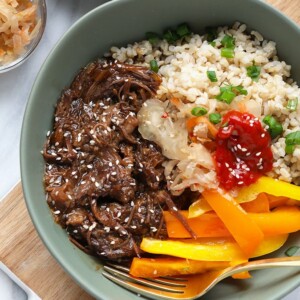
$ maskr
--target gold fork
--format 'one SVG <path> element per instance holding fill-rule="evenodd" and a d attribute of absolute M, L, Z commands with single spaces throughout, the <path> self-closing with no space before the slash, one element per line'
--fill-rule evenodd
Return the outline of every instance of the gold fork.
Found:
<path fill-rule="evenodd" d="M 181 299 L 188 300 L 197 298 L 202 296 L 222 280 L 237 273 L 254 270 L 278 267 L 300 267 L 300 256 L 295 257 L 288 257 L 265 259 L 253 261 L 241 264 L 221 270 L 208 272 L 203 274 L 175 277 L 161 277 L 153 279 L 141 278 L 136 278 L 130 275 L 129 274 L 129 269 L 125 267 L 113 264 L 105 265 L 102 274 L 107 278 L 119 285 L 131 291 L 140 295 L 143 295 L 149 298 L 174 300 L 175 299 Z"/>

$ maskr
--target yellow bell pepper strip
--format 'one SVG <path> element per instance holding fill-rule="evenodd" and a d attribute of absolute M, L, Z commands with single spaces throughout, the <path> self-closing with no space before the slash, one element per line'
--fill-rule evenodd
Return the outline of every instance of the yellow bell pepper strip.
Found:
<path fill-rule="evenodd" d="M 251 256 L 262 241 L 264 237 L 264 234 L 258 226 L 240 206 L 234 199 L 226 199 L 220 194 L 216 191 L 204 191 L 202 194 L 203 196 L 219 217 L 225 225 L 229 232 L 230 232 L 241 248 L 245 253 L 247 257 Z"/>
<path fill-rule="evenodd" d="M 264 193 L 260 193 L 255 200 L 248 202 L 242 203 L 240 204 L 243 209 L 247 212 L 260 213 L 265 213 L 270 212 L 270 205 L 268 196 Z"/>
<path fill-rule="evenodd" d="M 250 201 L 256 198 L 258 194 L 263 192 L 275 196 L 281 196 L 293 199 L 300 201 L 300 186 L 299 186 L 278 180 L 268 177 L 263 176 L 258 179 L 255 183 L 249 186 L 241 188 L 238 194 L 237 199 L 239 203 Z"/>
<path fill-rule="evenodd" d="M 300 208 L 293 206 L 286 206 L 282 207 L 279 207 L 268 213 L 249 213 L 248 215 L 259 227 L 265 236 L 276 235 L 295 232 L 300 230 Z M 226 229 L 225 225 L 215 213 L 207 213 L 195 218 L 187 219 L 188 224 L 198 237 L 229 237 L 231 236 L 230 232 Z M 169 238 L 191 238 L 191 236 L 179 221 L 167 211 L 164 211 L 164 218 L 166 225 Z M 183 216 L 187 216 L 189 212 L 185 211 L 179 211 Z"/>
<path fill-rule="evenodd" d="M 143 238 L 140 248 L 146 252 L 154 254 L 161 254 L 190 259 L 204 261 L 230 261 L 245 260 L 249 258 L 241 249 L 237 243 L 231 238 L 203 238 L 195 240 L 194 239 L 170 240 L 161 240 L 149 238 Z M 269 237 L 266 237 L 260 244 L 251 256 L 252 257 L 258 257 L 272 252 L 280 248 L 284 244 L 288 237 L 288 234 Z"/>
<path fill-rule="evenodd" d="M 188 214 L 188 218 L 194 218 L 199 216 L 205 213 L 213 210 L 211 207 L 203 197 L 199 197 L 201 198 L 199 199 L 193 203 L 189 206 Z"/>
<path fill-rule="evenodd" d="M 161 258 L 139 258 L 135 257 L 132 262 L 130 269 L 130 274 L 135 277 L 152 278 L 163 276 L 167 276 L 186 275 L 203 273 L 209 271 L 220 270 L 232 266 L 231 262 L 225 261 L 216 261 L 218 262 L 210 261 L 199 261 L 180 258 L 173 257 Z"/>

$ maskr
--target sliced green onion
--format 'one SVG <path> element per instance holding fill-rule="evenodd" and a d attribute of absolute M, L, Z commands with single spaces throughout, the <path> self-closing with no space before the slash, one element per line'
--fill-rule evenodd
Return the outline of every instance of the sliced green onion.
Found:
<path fill-rule="evenodd" d="M 227 58 L 234 58 L 234 49 L 228 48 L 222 48 L 221 51 L 221 56 Z"/>
<path fill-rule="evenodd" d="M 236 93 L 237 95 L 239 94 L 246 95 L 248 94 L 247 90 L 244 89 L 243 86 L 239 85 L 240 86 L 232 86 L 232 91 Z"/>
<path fill-rule="evenodd" d="M 213 113 L 209 114 L 209 121 L 214 124 L 217 124 L 221 122 L 221 115 L 218 113 Z"/>
<path fill-rule="evenodd" d="M 207 41 L 209 42 L 213 42 L 218 36 L 217 28 L 212 27 L 208 27 L 205 29 L 207 36 Z"/>
<path fill-rule="evenodd" d="M 187 36 L 191 34 L 191 31 L 189 27 L 186 23 L 182 23 L 184 24 L 179 25 L 176 30 L 176 32 L 179 36 L 181 38 Z"/>
<path fill-rule="evenodd" d="M 296 254 L 296 253 L 300 248 L 299 246 L 293 246 L 291 247 L 285 251 L 285 255 L 290 257 Z"/>
<path fill-rule="evenodd" d="M 216 98 L 217 100 L 222 101 L 228 104 L 230 104 L 236 96 L 241 95 L 239 94 L 246 95 L 247 95 L 248 92 L 241 86 L 236 86 L 229 85 L 221 87 L 220 88 L 220 93 Z"/>
<path fill-rule="evenodd" d="M 286 145 L 300 145 L 300 131 L 295 131 L 297 132 L 293 132 L 287 135 L 285 139 Z"/>
<path fill-rule="evenodd" d="M 150 63 L 150 68 L 153 72 L 157 73 L 159 69 L 158 65 L 156 60 L 151 60 Z"/>
<path fill-rule="evenodd" d="M 230 90 L 223 90 L 225 91 L 221 91 L 221 92 L 216 98 L 217 100 L 222 101 L 228 104 L 230 104 L 233 100 L 235 98 L 236 94 Z"/>
<path fill-rule="evenodd" d="M 216 46 L 216 42 L 214 41 L 213 41 L 209 43 L 212 47 L 215 47 Z"/>
<path fill-rule="evenodd" d="M 272 139 L 273 139 L 282 134 L 283 130 L 283 128 L 281 124 L 272 116 L 271 115 L 267 115 L 263 120 L 264 123 L 269 126 L 268 130 Z"/>
<path fill-rule="evenodd" d="M 163 35 L 163 38 L 167 40 L 168 43 L 173 43 L 175 42 L 180 38 L 178 34 L 174 31 L 170 29 L 169 29 L 165 31 Z"/>
<path fill-rule="evenodd" d="M 285 149 L 286 154 L 292 154 L 293 153 L 295 149 L 295 145 L 287 145 L 286 144 Z"/>
<path fill-rule="evenodd" d="M 147 32 L 146 35 L 147 40 L 153 45 L 157 44 L 159 42 L 160 38 L 160 37 L 157 33 L 153 32 Z"/>
<path fill-rule="evenodd" d="M 221 41 L 221 43 L 224 47 L 225 48 L 230 49 L 234 49 L 235 47 L 235 39 L 232 37 L 228 35 L 225 35 Z"/>
<path fill-rule="evenodd" d="M 207 114 L 208 111 L 206 111 L 208 110 L 202 107 L 196 107 L 191 110 L 192 115 L 197 116 L 202 116 L 206 114 Z"/>
<path fill-rule="evenodd" d="M 216 75 L 215 71 L 207 71 L 207 76 L 211 82 L 217 82 L 218 80 L 216 76 Z"/>
<path fill-rule="evenodd" d="M 286 108 L 292 111 L 295 111 L 297 109 L 298 103 L 298 98 L 294 98 L 296 99 L 289 99 L 286 107 L 288 107 Z"/>
<path fill-rule="evenodd" d="M 260 76 L 261 68 L 260 66 L 252 65 L 253 66 L 246 67 L 247 72 L 247 76 L 248 76 L 254 81 L 258 81 L 258 80 Z"/>

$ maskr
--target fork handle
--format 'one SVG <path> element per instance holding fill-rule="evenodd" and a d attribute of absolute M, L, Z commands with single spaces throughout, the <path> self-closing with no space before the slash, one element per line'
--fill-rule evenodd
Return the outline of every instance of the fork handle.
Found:
<path fill-rule="evenodd" d="M 257 260 L 241 264 L 233 267 L 227 272 L 226 271 L 226 276 L 230 276 L 241 272 L 255 270 L 270 268 L 279 267 L 300 267 L 300 256 L 296 256 L 294 257 L 285 257 L 277 258 L 265 259 Z"/>

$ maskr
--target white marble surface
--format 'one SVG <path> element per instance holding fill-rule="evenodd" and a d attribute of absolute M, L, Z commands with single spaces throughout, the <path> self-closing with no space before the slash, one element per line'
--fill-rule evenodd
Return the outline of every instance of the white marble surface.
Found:
<path fill-rule="evenodd" d="M 67 29 L 81 16 L 90 10 L 105 2 L 104 0 L 48 0 L 47 4 L 48 18 L 45 32 L 41 42 L 36 50 L 30 58 L 20 67 L 7 73 L 0 74 L 0 126 L 1 130 L 0 149 L 0 165 L 2 172 L 0 172 L 0 200 L 4 197 L 20 179 L 19 160 L 19 141 L 22 121 L 27 99 L 33 82 L 40 67 L 51 49 Z M 4 273 L 0 272 L 0 300 L 21 300 L 28 298 Z M 300 300 L 300 288 L 285 297 L 284 300 Z"/>

